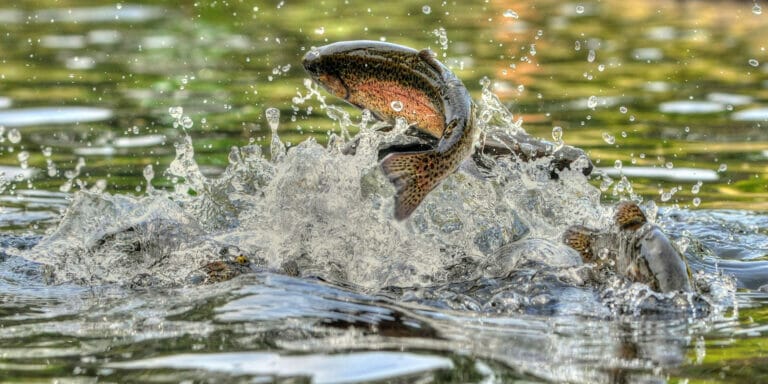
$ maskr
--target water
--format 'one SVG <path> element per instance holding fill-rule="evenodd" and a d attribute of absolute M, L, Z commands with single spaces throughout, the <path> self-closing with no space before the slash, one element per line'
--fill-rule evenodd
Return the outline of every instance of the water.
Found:
<path fill-rule="evenodd" d="M 153 381 L 468 382 L 569 382 L 764 381 L 766 326 L 768 217 L 765 213 L 764 97 L 759 90 L 768 73 L 747 61 L 766 62 L 761 46 L 767 24 L 751 3 L 645 3 L 632 10 L 617 4 L 537 2 L 536 7 L 410 2 L 399 8 L 379 4 L 306 7 L 301 4 L 111 4 L 80 7 L 76 2 L 0 8 L 3 32 L 2 150 L 0 268 L 0 379 L 18 382 L 49 380 Z M 599 170 L 590 180 L 573 170 L 553 181 L 542 165 L 498 160 L 484 178 L 465 168 L 448 178 L 404 224 L 392 221 L 392 188 L 376 168 L 376 148 L 390 138 L 373 132 L 367 117 L 305 85 L 298 60 L 312 46 L 344 38 L 381 39 L 419 47 L 432 46 L 473 92 L 485 125 L 550 137 L 588 149 Z M 618 198 L 639 199 L 660 225 L 685 252 L 702 293 L 661 295 L 618 279 L 597 280 L 576 254 L 560 245 L 560 233 L 572 223 L 605 228 Z M 216 284 L 200 284 L 205 263 L 246 255 L 250 273 Z M 341 149 L 356 133 L 361 140 L 356 156 L 342 155 Z M 661 113 L 669 101 L 683 108 Z M 699 114 L 704 103 L 719 107 Z M 350 22 L 338 30 L 339 16 Z"/>

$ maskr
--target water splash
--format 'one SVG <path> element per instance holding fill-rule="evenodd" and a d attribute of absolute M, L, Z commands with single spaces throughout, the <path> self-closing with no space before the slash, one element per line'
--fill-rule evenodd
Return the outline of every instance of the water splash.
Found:
<path fill-rule="evenodd" d="M 340 137 L 332 133 L 327 148 L 309 139 L 288 150 L 277 134 L 280 123 L 280 111 L 270 107 L 264 112 L 272 133 L 269 160 L 257 146 L 232 147 L 227 168 L 217 177 L 204 176 L 196 162 L 191 136 L 185 134 L 175 146 L 176 156 L 165 172 L 175 183 L 171 191 L 152 189 L 153 167 L 145 167 L 146 195 L 139 197 L 84 191 L 76 192 L 58 227 L 22 256 L 49 265 L 51 282 L 73 282 L 89 284 L 174 285 L 192 283 L 205 265 L 234 254 L 247 256 L 253 269 L 317 277 L 372 293 L 404 286 L 419 290 L 411 298 L 427 304 L 436 298 L 457 308 L 495 312 L 536 311 L 604 316 L 618 303 L 602 306 L 593 290 L 604 286 L 591 283 L 589 269 L 572 250 L 562 246 L 560 237 L 566 227 L 577 224 L 606 229 L 613 211 L 600 204 L 600 191 L 591 185 L 577 164 L 551 179 L 548 158 L 525 163 L 512 158 L 482 158 L 487 170 L 481 176 L 467 164 L 431 192 L 410 219 L 403 223 L 392 220 L 394 189 L 378 168 L 378 149 L 408 128 L 405 121 L 386 134 L 372 129 L 370 113 L 363 113 L 360 121 L 353 121 L 342 108 L 323 104 L 321 108 L 339 124 Z M 484 136 L 496 131 L 523 133 L 521 125 L 490 90 L 491 82 L 484 78 L 482 98 L 478 102 L 479 124 Z M 458 289 L 491 281 L 506 288 L 489 296 L 457 296 Z M 565 293 L 593 298 L 575 307 L 558 298 Z M 616 188 L 619 193 L 632 195 L 631 185 L 623 176 Z M 310 85 L 306 94 L 294 98 L 295 105 L 319 95 Z M 170 111 L 177 121 L 185 116 L 180 108 Z M 355 144 L 355 155 L 345 155 L 344 147 Z M 360 128 L 354 139 L 349 134 L 349 127 Z M 693 308 L 690 299 L 683 308 Z M 561 130 L 552 133 L 561 139 Z"/>

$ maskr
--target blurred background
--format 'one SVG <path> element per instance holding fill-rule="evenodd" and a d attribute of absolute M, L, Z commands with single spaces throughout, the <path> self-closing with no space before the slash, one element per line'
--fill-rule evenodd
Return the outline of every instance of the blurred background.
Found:
<path fill-rule="evenodd" d="M 606 175 L 592 177 L 608 201 L 633 192 L 662 205 L 768 210 L 768 52 L 768 10 L 750 1 L 592 1 L 388 2 L 322 1 L 148 1 L 28 0 L 0 5 L 0 153 L 2 201 L 7 210 L 20 209 L 28 213 L 7 228 L 26 228 L 54 221 L 65 194 L 78 187 L 139 194 L 145 187 L 148 171 L 156 188 L 170 187 L 174 180 L 162 174 L 175 153 L 173 145 L 186 131 L 194 141 L 196 158 L 208 175 L 223 171 L 229 147 L 251 143 L 268 144 L 270 130 L 263 115 L 267 107 L 281 109 L 280 137 L 294 145 L 312 135 L 322 142 L 338 127 L 314 101 L 296 106 L 291 99 L 306 88 L 300 58 L 310 47 L 351 38 L 381 40 L 435 51 L 457 74 L 477 98 L 482 77 L 491 79 L 495 92 L 531 134 L 551 140 L 553 129 L 560 126 L 566 143 L 584 148 Z"/>

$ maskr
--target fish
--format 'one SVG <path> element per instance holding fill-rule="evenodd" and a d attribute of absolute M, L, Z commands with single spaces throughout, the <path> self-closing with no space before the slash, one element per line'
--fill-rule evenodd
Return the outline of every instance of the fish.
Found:
<path fill-rule="evenodd" d="M 645 283 L 655 291 L 664 293 L 681 291 L 686 293 L 695 291 L 692 273 L 685 258 L 669 239 L 660 227 L 648 221 L 641 208 L 635 202 L 622 202 L 616 206 L 613 227 L 610 231 L 601 231 L 578 225 L 568 228 L 563 235 L 563 242 L 581 254 L 582 261 L 613 269 L 618 274 L 634 281 Z"/>
<path fill-rule="evenodd" d="M 467 89 L 458 77 L 436 59 L 436 55 L 428 49 L 420 50 L 385 42 L 360 40 L 339 42 L 311 49 L 302 58 L 302 65 L 314 81 L 330 93 L 356 107 L 369 110 L 377 119 L 392 123 L 398 118 L 404 118 L 418 130 L 435 140 L 423 144 L 389 148 L 379 164 L 383 172 L 396 189 L 394 208 L 394 218 L 401 221 L 409 218 L 426 196 L 459 167 L 462 162 L 471 154 L 478 135 L 478 129 L 475 123 L 475 106 Z"/>

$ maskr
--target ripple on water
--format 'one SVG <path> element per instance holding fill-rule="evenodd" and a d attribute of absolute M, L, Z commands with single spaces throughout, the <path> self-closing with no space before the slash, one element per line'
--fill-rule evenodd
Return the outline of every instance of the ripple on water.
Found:
<path fill-rule="evenodd" d="M 743 110 L 735 113 L 731 116 L 732 119 L 738 121 L 762 121 L 760 122 L 768 121 L 768 107 L 757 107 Z"/>
<path fill-rule="evenodd" d="M 310 377 L 312 383 L 347 383 L 382 380 L 444 369 L 453 369 L 453 362 L 448 358 L 423 354 L 396 352 L 363 352 L 340 354 L 310 354 L 295 356 L 284 356 L 276 353 L 254 352 L 234 353 L 184 354 L 127 362 L 109 364 L 109 367 L 125 369 L 180 369 L 217 371 L 235 375 L 263 375 L 283 377 Z"/>
<path fill-rule="evenodd" d="M 709 101 L 679 100 L 681 101 L 673 101 L 661 103 L 659 108 L 662 113 L 687 114 L 706 114 L 722 112 L 726 109 L 722 103 Z"/>
<path fill-rule="evenodd" d="M 612 167 L 602 167 L 597 169 L 612 177 L 621 176 L 649 178 L 654 179 L 661 179 L 675 181 L 687 181 L 691 182 L 700 181 L 716 181 L 720 178 L 715 171 L 707 169 L 693 168 L 672 168 L 672 169 L 657 167 L 643 167 L 625 166 L 620 169 Z"/>
<path fill-rule="evenodd" d="M 0 125 L 7 127 L 18 127 L 53 124 L 65 124 L 91 122 L 107 120 L 113 116 L 113 112 L 108 109 L 92 107 L 36 107 L 30 108 L 11 109 L 0 111 Z"/>

